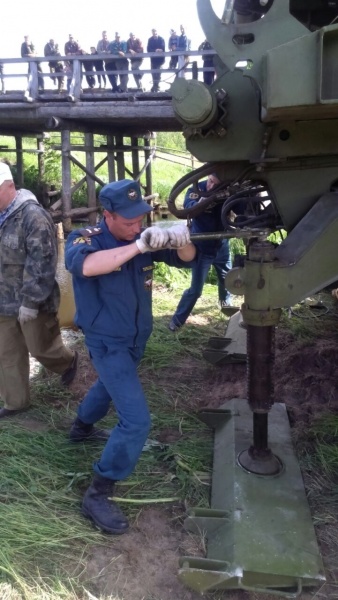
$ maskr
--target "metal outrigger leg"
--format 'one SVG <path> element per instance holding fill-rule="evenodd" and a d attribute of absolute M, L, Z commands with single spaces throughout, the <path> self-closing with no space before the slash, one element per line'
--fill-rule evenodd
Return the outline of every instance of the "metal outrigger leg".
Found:
<path fill-rule="evenodd" d="M 206 535 L 208 543 L 207 558 L 183 557 L 180 561 L 179 577 L 188 586 L 202 593 L 220 589 L 240 589 L 267 593 L 290 598 L 298 597 L 304 586 L 313 586 L 325 581 L 324 570 L 306 497 L 301 472 L 293 448 L 285 404 L 273 404 L 273 382 L 274 342 L 275 322 L 262 325 L 250 324 L 250 315 L 245 315 L 245 305 L 243 310 L 247 336 L 248 401 L 235 399 L 214 410 L 201 411 L 200 418 L 214 430 L 214 458 L 211 501 L 211 508 L 192 509 L 184 524 L 189 531 Z M 268 428 L 272 445 L 268 444 Z"/>

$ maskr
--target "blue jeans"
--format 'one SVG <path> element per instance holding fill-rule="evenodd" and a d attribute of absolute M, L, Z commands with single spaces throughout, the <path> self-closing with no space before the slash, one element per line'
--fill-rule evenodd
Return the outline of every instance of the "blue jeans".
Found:
<path fill-rule="evenodd" d="M 86 344 L 93 364 L 98 374 L 98 379 L 90 389 L 81 403 L 78 410 L 78 416 L 85 424 L 92 424 L 103 418 L 107 413 L 112 401 L 116 410 L 119 421 L 113 430 L 105 446 L 98 462 L 94 464 L 94 471 L 101 476 L 117 481 L 124 479 L 132 472 L 139 458 L 148 435 L 151 423 L 148 407 L 137 372 L 137 367 L 143 355 L 144 348 L 126 348 L 122 346 L 110 346 L 100 340 L 86 336 Z"/>
<path fill-rule="evenodd" d="M 212 256 L 199 252 L 195 266 L 192 269 L 192 274 L 191 285 L 189 289 L 185 290 L 173 316 L 173 320 L 176 325 L 180 326 L 184 324 L 202 293 L 205 282 L 207 278 L 210 267 L 213 265 L 216 271 L 218 280 L 218 294 L 220 303 L 225 302 L 229 304 L 231 301 L 231 295 L 225 287 L 225 276 L 232 267 L 229 244 L 229 240 L 223 240 L 222 244 L 216 255 Z"/>

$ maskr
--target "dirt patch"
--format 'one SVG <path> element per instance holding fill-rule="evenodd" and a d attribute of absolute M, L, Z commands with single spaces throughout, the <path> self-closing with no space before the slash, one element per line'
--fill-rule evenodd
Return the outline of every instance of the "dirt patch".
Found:
<path fill-rule="evenodd" d="M 187 540 L 182 528 L 175 528 L 170 521 L 171 516 L 167 511 L 154 508 L 149 508 L 142 510 L 129 533 L 115 540 L 113 546 L 104 549 L 100 547 L 96 548 L 87 566 L 87 575 L 96 580 L 97 593 L 103 595 L 115 594 L 124 599 L 131 600 L 152 599 L 171 600 L 175 599 L 186 600 L 200 600 L 200 595 L 184 587 L 179 581 L 177 577 L 178 558 Z"/>

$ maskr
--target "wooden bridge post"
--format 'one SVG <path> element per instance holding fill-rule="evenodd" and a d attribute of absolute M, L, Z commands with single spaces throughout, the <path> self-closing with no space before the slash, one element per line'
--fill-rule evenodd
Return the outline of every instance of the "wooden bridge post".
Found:
<path fill-rule="evenodd" d="M 70 215 L 71 209 L 71 172 L 70 149 L 70 130 L 62 130 L 61 133 L 62 161 L 62 210 L 63 220 L 62 218 L 64 232 L 68 233 L 72 230 L 71 223 L 71 219 Z"/>
<path fill-rule="evenodd" d="M 91 173 L 95 174 L 95 161 L 94 152 L 92 149 L 94 146 L 94 137 L 92 133 L 85 133 L 86 160 L 86 169 Z M 87 174 L 86 176 L 87 190 L 88 208 L 95 208 L 97 204 L 96 199 L 96 192 L 95 183 L 94 179 Z M 90 225 L 95 225 L 97 218 L 97 212 L 91 212 L 88 217 Z"/>
<path fill-rule="evenodd" d="M 38 89 L 39 85 L 38 78 L 38 71 L 37 62 L 31 61 L 29 63 L 28 87 L 28 92 L 29 96 L 25 98 L 32 100 L 37 99 L 38 95 Z"/>
<path fill-rule="evenodd" d="M 150 136 L 145 136 L 144 139 L 144 152 L 146 167 L 146 194 L 144 195 L 148 196 L 152 195 L 152 162 L 153 161 L 149 160 L 151 152 L 150 149 Z"/>
<path fill-rule="evenodd" d="M 37 139 L 38 160 L 38 168 L 39 184 L 42 184 L 45 172 L 44 153 L 44 143 L 42 139 L 38 138 Z"/>
<path fill-rule="evenodd" d="M 123 147 L 123 135 L 119 134 L 117 135 L 116 136 L 116 146 L 121 149 L 116 151 L 117 169 L 117 174 L 118 180 L 125 179 L 125 170 L 124 151 L 122 147 Z"/>
<path fill-rule="evenodd" d="M 136 137 L 132 137 L 131 139 L 132 153 L 132 165 L 133 179 L 136 179 L 138 175 L 140 170 L 139 165 L 139 157 L 138 142 L 138 138 Z"/>
<path fill-rule="evenodd" d="M 150 147 L 150 135 L 146 135 L 148 136 L 144 136 L 144 151 L 145 163 L 146 167 L 145 170 L 146 177 L 145 196 L 149 196 L 152 195 L 152 161 L 150 157 L 151 156 Z M 153 213 L 151 212 L 147 214 L 147 226 L 151 225 L 153 220 Z"/>
<path fill-rule="evenodd" d="M 109 182 L 117 181 L 116 180 L 115 162 L 114 145 L 114 136 L 112 135 L 107 135 L 107 152 L 108 172 Z"/>
<path fill-rule="evenodd" d="M 16 152 L 16 156 L 17 178 L 17 184 L 19 188 L 23 188 L 24 186 L 23 160 L 22 141 L 22 136 L 15 136 Z"/>

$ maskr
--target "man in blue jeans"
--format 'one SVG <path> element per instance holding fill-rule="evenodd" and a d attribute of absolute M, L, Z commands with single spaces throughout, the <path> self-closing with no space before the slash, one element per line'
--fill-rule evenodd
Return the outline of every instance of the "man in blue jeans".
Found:
<path fill-rule="evenodd" d="M 220 305 L 225 311 L 227 306 L 231 308 L 231 295 L 225 287 L 225 277 L 228 271 L 232 268 L 230 251 L 229 240 L 225 239 L 223 240 L 207 240 L 194 243 L 198 250 L 198 252 L 195 264 L 192 268 L 192 277 L 190 289 L 185 290 L 174 314 L 169 324 L 169 329 L 174 332 L 178 330 L 184 324 L 202 293 L 205 282 L 207 278 L 210 267 L 214 266 L 217 274 L 218 282 L 218 293 Z M 191 233 L 201 233 L 223 231 L 221 220 L 221 205 L 209 209 L 192 219 Z M 195 193 L 193 187 L 189 188 L 186 193 L 184 201 L 184 208 L 191 208 L 203 198 L 203 193 L 211 191 L 220 181 L 217 175 L 213 172 L 207 179 L 200 182 L 199 187 L 201 196 Z"/>
<path fill-rule="evenodd" d="M 79 442 L 105 437 L 93 425 L 105 416 L 113 402 L 118 418 L 118 423 L 112 431 L 100 458 L 94 465 L 94 477 L 83 499 L 82 512 L 102 530 L 111 534 L 122 534 L 128 530 L 128 521 L 117 504 L 109 499 L 113 496 L 115 482 L 125 479 L 133 470 L 139 458 L 150 428 L 150 415 L 146 400 L 137 372 L 137 368 L 152 330 L 152 310 L 151 297 L 154 262 L 159 261 L 178 267 L 191 267 L 196 251 L 195 246 L 190 243 L 188 228 L 182 223 L 167 229 L 152 226 L 142 231 L 143 218 L 152 209 L 142 198 L 138 182 L 126 179 L 106 184 L 99 193 L 99 199 L 104 208 L 103 219 L 99 225 L 74 231 L 68 236 L 66 248 L 66 267 L 72 274 L 76 308 L 75 322 L 85 335 L 85 342 L 98 377 L 80 404 L 76 418 L 70 431 L 70 441 Z"/>

